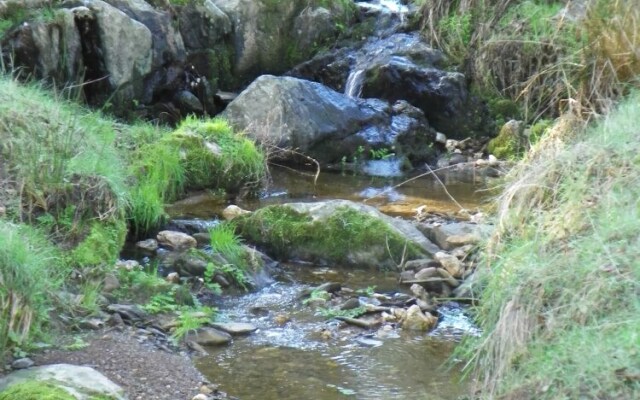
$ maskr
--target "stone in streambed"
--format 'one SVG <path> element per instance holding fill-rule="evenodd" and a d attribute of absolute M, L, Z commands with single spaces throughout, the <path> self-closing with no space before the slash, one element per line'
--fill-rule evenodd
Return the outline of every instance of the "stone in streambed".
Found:
<path fill-rule="evenodd" d="M 158 233 L 157 237 L 158 243 L 162 246 L 172 250 L 179 250 L 184 249 L 193 248 L 197 246 L 197 241 L 191 236 L 181 232 L 173 231 L 169 231 L 165 230 Z"/>
<path fill-rule="evenodd" d="M 424 314 L 418 305 L 412 305 L 406 312 L 402 320 L 400 325 L 403 329 L 407 330 L 422 331 L 428 331 L 434 328 L 437 323 L 437 318 L 429 313 Z"/>
<path fill-rule="evenodd" d="M 154 239 L 148 239 L 146 240 L 140 241 L 135 244 L 136 248 L 149 253 L 154 253 L 158 248 L 158 242 Z"/>
<path fill-rule="evenodd" d="M 229 323 L 212 323 L 211 325 L 212 327 L 233 335 L 241 335 L 248 334 L 254 332 L 258 329 L 255 325 L 248 323 L 227 322 Z"/>
<path fill-rule="evenodd" d="M 188 333 L 185 337 L 185 341 L 192 341 L 200 345 L 205 346 L 213 346 L 226 344 L 231 342 L 232 338 L 230 334 L 213 328 L 206 327 L 204 328 L 199 328 L 194 332 Z"/>

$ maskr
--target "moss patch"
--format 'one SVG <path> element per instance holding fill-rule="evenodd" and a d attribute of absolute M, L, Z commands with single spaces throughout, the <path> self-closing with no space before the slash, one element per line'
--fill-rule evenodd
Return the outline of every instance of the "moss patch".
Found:
<path fill-rule="evenodd" d="M 28 381 L 13 385 L 6 390 L 0 393 L 0 400 L 75 400 L 76 398 L 68 392 L 50 383 L 34 381 Z"/>
<path fill-rule="evenodd" d="M 521 130 L 518 123 L 511 121 L 502 127 L 498 136 L 492 139 L 487 146 L 487 151 L 500 159 L 506 159 L 508 160 L 518 158 L 522 153 L 524 149 L 524 145 Z"/>
<path fill-rule="evenodd" d="M 423 254 L 416 245 L 408 242 L 385 223 L 379 219 L 347 207 L 338 207 L 332 215 L 326 218 L 315 220 L 286 206 L 276 205 L 261 209 L 250 215 L 237 218 L 239 230 L 244 237 L 266 249 L 280 259 L 299 259 L 324 264 L 334 264 L 346 266 L 355 266 L 389 268 L 396 265 L 400 260 L 405 249 L 407 257 L 418 257 Z"/>
<path fill-rule="evenodd" d="M 126 224 L 122 221 L 107 222 L 93 221 L 90 226 L 88 235 L 69 255 L 70 263 L 82 266 L 95 266 L 103 264 L 112 264 L 116 261 L 120 251 L 124 243 L 127 231 Z"/>

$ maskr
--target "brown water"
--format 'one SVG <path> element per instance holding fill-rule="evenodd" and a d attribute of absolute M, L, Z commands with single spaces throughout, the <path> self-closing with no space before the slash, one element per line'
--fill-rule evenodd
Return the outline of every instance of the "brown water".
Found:
<path fill-rule="evenodd" d="M 302 201 L 306 202 L 333 199 L 343 199 L 361 202 L 374 206 L 387 214 L 406 217 L 415 216 L 417 207 L 424 207 L 425 212 L 456 213 L 462 207 L 470 211 L 476 211 L 482 208 L 484 200 L 489 197 L 489 193 L 485 191 L 486 183 L 483 179 L 466 174 L 450 173 L 442 175 L 439 180 L 427 175 L 407 182 L 412 176 L 396 177 L 382 177 L 355 175 L 351 173 L 325 172 L 321 173 L 315 183 L 313 174 L 296 171 L 286 168 L 272 166 L 270 183 L 258 199 L 248 199 L 237 202 L 239 206 L 252 210 L 271 204 Z M 170 207 L 168 211 L 173 216 L 200 218 L 210 218 L 220 215 L 222 209 L 229 203 L 218 195 L 206 193 L 199 193 Z"/>

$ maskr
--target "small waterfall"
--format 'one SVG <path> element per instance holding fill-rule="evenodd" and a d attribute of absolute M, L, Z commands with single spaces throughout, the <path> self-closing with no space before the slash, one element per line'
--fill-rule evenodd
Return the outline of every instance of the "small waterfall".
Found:
<path fill-rule="evenodd" d="M 364 73 L 365 71 L 361 69 L 356 69 L 358 70 L 351 71 L 346 82 L 344 94 L 350 97 L 355 98 L 360 97 L 361 95 L 364 78 Z"/>

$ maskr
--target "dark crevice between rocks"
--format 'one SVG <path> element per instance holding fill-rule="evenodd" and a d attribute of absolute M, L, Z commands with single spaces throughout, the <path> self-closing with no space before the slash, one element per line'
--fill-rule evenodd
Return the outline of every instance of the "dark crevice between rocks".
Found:
<path fill-rule="evenodd" d="M 109 81 L 109 75 L 104 60 L 100 38 L 98 32 L 98 25 L 95 19 L 87 17 L 76 17 L 75 20 L 78 31 L 80 35 L 82 51 L 82 56 L 85 68 L 84 75 L 83 94 L 88 104 L 94 106 L 100 106 L 106 103 L 110 97 L 111 89 Z"/>

